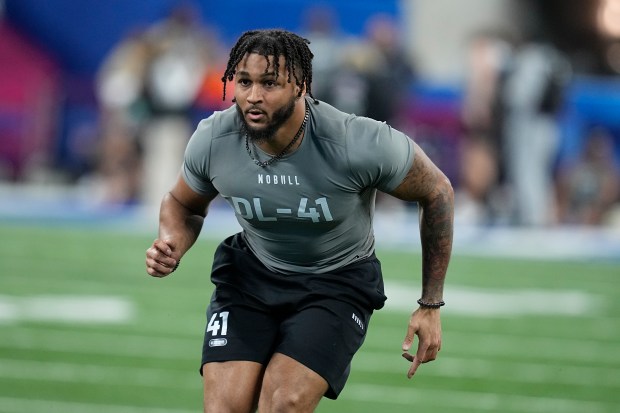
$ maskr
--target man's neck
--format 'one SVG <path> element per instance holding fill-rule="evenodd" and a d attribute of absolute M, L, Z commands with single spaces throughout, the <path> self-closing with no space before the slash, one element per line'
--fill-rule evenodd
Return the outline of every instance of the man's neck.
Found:
<path fill-rule="evenodd" d="M 256 145 L 263 151 L 272 155 L 276 155 L 289 145 L 299 131 L 305 116 L 306 104 L 305 99 L 301 98 L 295 102 L 295 108 L 293 113 L 289 119 L 277 130 L 273 138 L 259 143 Z M 303 131 L 293 146 L 287 152 L 294 152 L 300 144 L 303 138 L 304 133 Z"/>

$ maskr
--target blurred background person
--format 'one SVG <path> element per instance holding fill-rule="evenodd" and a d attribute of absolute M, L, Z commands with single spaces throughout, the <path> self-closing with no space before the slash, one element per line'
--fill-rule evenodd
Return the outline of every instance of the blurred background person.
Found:
<path fill-rule="evenodd" d="M 504 140 L 503 130 L 504 108 L 501 103 L 514 46 L 508 34 L 497 30 L 483 30 L 473 35 L 467 44 L 464 93 L 460 116 L 462 121 L 463 135 L 461 146 L 459 190 L 457 192 L 460 207 L 456 218 L 464 223 L 474 225 L 487 225 L 505 221 L 506 199 L 504 188 L 505 180 Z"/>
<path fill-rule="evenodd" d="M 552 45 L 539 39 L 531 38 L 517 44 L 506 79 L 505 93 L 502 97 L 504 114 L 503 131 L 506 180 L 509 187 L 513 222 L 518 225 L 533 226 L 543 226 L 553 223 L 554 199 L 553 169 L 560 141 L 558 122 L 558 116 L 570 74 L 570 68 L 564 56 Z"/>
<path fill-rule="evenodd" d="M 102 121 L 111 125 L 102 124 L 102 139 L 114 139 L 110 145 L 118 144 L 118 134 L 107 131 L 133 130 L 137 132 L 133 140 L 139 139 L 142 150 L 144 175 L 150 178 L 143 181 L 141 197 L 146 204 L 156 206 L 161 195 L 172 183 L 169 179 L 180 166 L 173 162 L 162 162 L 162 159 L 180 159 L 193 125 L 193 112 L 197 99 L 201 93 L 210 68 L 218 67 L 219 61 L 219 46 L 215 36 L 208 32 L 199 17 L 198 10 L 189 3 L 183 2 L 173 8 L 169 16 L 141 31 L 137 30 L 118 44 L 104 61 L 98 74 L 97 91 L 103 114 Z M 162 153 L 176 153 L 178 156 L 162 157 Z M 128 182 L 133 181 L 133 176 L 127 176 Z M 102 156 L 110 152 L 103 151 Z M 104 160 L 100 165 L 108 164 Z M 104 148 L 109 145 L 104 142 Z"/>
<path fill-rule="evenodd" d="M 191 134 L 193 126 L 190 112 L 198 95 L 209 64 L 214 64 L 212 40 L 208 37 L 200 21 L 196 9 L 190 5 L 183 4 L 173 10 L 169 18 L 156 24 L 146 32 L 147 39 L 153 46 L 153 55 L 149 64 L 145 81 L 144 98 L 150 118 L 143 132 L 144 150 L 144 173 L 149 177 L 144 186 L 144 201 L 148 206 L 157 207 L 161 196 L 172 184 L 188 138 Z"/>
<path fill-rule="evenodd" d="M 142 191 L 144 183 L 143 174 L 143 159 L 142 148 L 135 128 L 124 122 L 110 120 L 103 123 L 101 127 L 101 132 L 95 152 L 94 159 L 94 172 L 88 175 L 82 179 L 82 184 L 88 188 L 91 193 L 89 201 L 100 205 L 121 207 L 142 204 Z"/>
<path fill-rule="evenodd" d="M 360 41 L 352 41 L 343 46 L 339 63 L 330 77 L 330 85 L 329 90 L 323 96 L 323 100 L 349 113 L 360 114 L 362 117 L 368 113 L 368 99 L 370 84 L 369 85 L 368 73 L 373 71 L 378 63 L 378 59 L 372 50 L 367 49 Z"/>
<path fill-rule="evenodd" d="M 557 185 L 557 198 L 558 220 L 560 224 L 579 225 L 593 225 L 598 226 L 611 223 L 614 213 L 617 213 L 617 204 L 620 200 L 620 170 L 614 157 L 615 151 L 613 140 L 608 131 L 603 128 L 596 127 L 588 134 L 582 154 L 574 161 L 560 167 L 558 172 Z"/>
<path fill-rule="evenodd" d="M 471 135 L 462 141 L 460 149 L 460 163 L 458 189 L 455 193 L 455 203 L 459 206 L 455 213 L 455 222 L 458 224 L 476 226 L 486 226 L 498 223 L 495 214 L 502 212 L 495 210 L 497 199 L 493 199 L 497 194 L 497 186 L 499 173 L 496 150 L 489 142 L 478 135 Z"/>
<path fill-rule="evenodd" d="M 366 23 L 364 47 L 375 61 L 366 74 L 368 86 L 366 100 L 366 110 L 364 115 L 374 119 L 387 122 L 394 125 L 397 116 L 407 102 L 415 78 L 414 61 L 402 44 L 404 37 L 399 22 L 391 16 L 384 14 L 379 14 L 374 16 Z"/>
<path fill-rule="evenodd" d="M 139 107 L 142 103 L 147 73 L 152 55 L 151 47 L 143 31 L 135 29 L 115 46 L 105 58 L 96 74 L 95 81 L 95 89 L 101 111 L 105 117 L 122 120 L 128 123 L 138 124 L 141 116 Z"/>
<path fill-rule="evenodd" d="M 337 16 L 333 8 L 325 4 L 311 6 L 304 12 L 303 21 L 304 26 L 302 32 L 303 37 L 307 38 L 311 42 L 309 46 L 314 55 L 313 62 L 313 94 L 318 99 L 328 102 L 332 102 L 332 88 L 335 86 L 331 80 L 334 73 L 338 70 L 342 63 L 342 52 L 346 41 L 341 31 Z"/>

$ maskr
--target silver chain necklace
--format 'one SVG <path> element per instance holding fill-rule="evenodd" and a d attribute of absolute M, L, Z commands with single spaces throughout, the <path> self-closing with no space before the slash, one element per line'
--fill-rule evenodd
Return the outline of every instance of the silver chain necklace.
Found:
<path fill-rule="evenodd" d="M 303 121 L 297 133 L 293 138 L 289 144 L 278 154 L 272 157 L 268 160 L 264 162 L 259 160 L 252 154 L 252 150 L 250 149 L 249 140 L 247 133 L 245 135 L 245 144 L 247 152 L 249 156 L 254 162 L 254 163 L 263 168 L 264 168 L 282 158 L 291 148 L 299 138 L 304 130 L 307 123 L 310 115 L 308 106 L 306 104 L 305 115 Z"/>

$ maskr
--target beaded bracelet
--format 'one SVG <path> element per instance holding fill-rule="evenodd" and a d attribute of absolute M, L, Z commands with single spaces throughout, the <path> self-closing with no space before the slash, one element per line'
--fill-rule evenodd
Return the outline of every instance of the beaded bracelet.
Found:
<path fill-rule="evenodd" d="M 445 305 L 445 303 L 443 300 L 439 302 L 435 303 L 430 303 L 423 301 L 421 298 L 417 300 L 417 302 L 421 307 L 426 308 L 439 308 Z"/>
<path fill-rule="evenodd" d="M 172 270 L 171 273 L 176 271 L 178 268 L 180 264 L 180 260 L 178 260 L 176 264 Z"/>

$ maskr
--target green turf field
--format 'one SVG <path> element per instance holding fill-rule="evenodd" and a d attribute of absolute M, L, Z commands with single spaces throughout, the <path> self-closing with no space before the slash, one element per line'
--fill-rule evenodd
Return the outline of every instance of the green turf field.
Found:
<path fill-rule="evenodd" d="M 204 323 L 203 315 L 211 290 L 208 275 L 214 243 L 201 239 L 185 259 L 179 271 L 167 279 L 152 279 L 144 272 L 144 252 L 152 240 L 150 236 L 121 234 L 95 227 L 78 229 L 0 225 L 0 413 L 60 412 L 64 413 L 201 412 L 201 381 L 197 372 Z M 443 310 L 444 344 L 437 361 L 422 366 L 412 381 L 406 380 L 407 363 L 401 358 L 400 349 L 408 318 L 406 299 L 418 299 L 419 259 L 413 254 L 379 250 L 387 283 L 394 292 L 386 308 L 374 315 L 366 342 L 355 360 L 349 383 L 338 401 L 322 401 L 318 413 L 433 412 L 620 413 L 620 263 L 584 262 L 568 263 L 454 256 L 446 288 L 447 307 Z"/>

